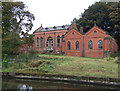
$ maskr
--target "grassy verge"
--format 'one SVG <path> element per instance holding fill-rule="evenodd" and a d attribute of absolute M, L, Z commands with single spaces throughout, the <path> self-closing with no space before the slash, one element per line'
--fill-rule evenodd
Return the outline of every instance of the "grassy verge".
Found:
<path fill-rule="evenodd" d="M 6 72 L 18 72 L 29 73 L 46 74 L 57 74 L 68 75 L 85 76 L 89 76 L 104 77 L 108 77 L 117 78 L 118 76 L 118 64 L 116 62 L 117 59 L 115 58 L 106 58 L 102 59 L 94 58 L 78 57 L 65 56 L 59 55 L 54 55 L 40 54 L 38 59 L 37 60 L 33 60 L 29 62 L 20 62 L 10 63 L 8 66 L 8 68 L 3 67 L 3 71 Z"/>
<path fill-rule="evenodd" d="M 2 62 L 0 60 L 0 72 L 2 72 Z"/>

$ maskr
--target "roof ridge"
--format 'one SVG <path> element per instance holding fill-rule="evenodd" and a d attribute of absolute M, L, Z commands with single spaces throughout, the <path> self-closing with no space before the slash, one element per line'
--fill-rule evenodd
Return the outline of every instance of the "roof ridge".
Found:
<path fill-rule="evenodd" d="M 62 26 L 70 26 L 71 25 L 53 26 L 53 27 L 45 27 L 45 28 L 62 27 Z M 44 29 L 44 28 L 43 29 Z"/>
<path fill-rule="evenodd" d="M 39 29 L 41 26 L 34 31 L 33 33 L 37 32 L 35 33 L 39 32 L 50 31 L 59 30 L 68 29 L 70 25 L 62 25 L 60 26 L 47 27 L 42 27 L 42 29 L 40 31 Z M 63 28 L 63 26 L 64 26 L 64 27 Z"/>

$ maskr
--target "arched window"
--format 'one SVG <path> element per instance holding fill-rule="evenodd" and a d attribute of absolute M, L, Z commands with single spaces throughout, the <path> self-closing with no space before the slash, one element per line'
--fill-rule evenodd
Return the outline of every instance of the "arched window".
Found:
<path fill-rule="evenodd" d="M 58 34 L 57 39 L 57 47 L 60 47 L 60 36 Z"/>
<path fill-rule="evenodd" d="M 98 43 L 98 49 L 102 49 L 102 40 L 99 40 Z"/>
<path fill-rule="evenodd" d="M 76 50 L 80 49 L 79 48 L 79 43 L 80 42 L 76 41 Z"/>
<path fill-rule="evenodd" d="M 39 47 L 39 38 L 37 37 L 36 47 Z"/>
<path fill-rule="evenodd" d="M 93 49 L 93 44 L 91 40 L 88 42 L 88 47 L 89 49 Z"/>
<path fill-rule="evenodd" d="M 46 46 L 49 48 L 52 48 L 53 46 L 53 38 L 52 37 L 48 37 L 46 42 Z"/>
<path fill-rule="evenodd" d="M 69 40 L 67 43 L 67 50 L 70 50 L 71 47 L 70 42 Z"/>
<path fill-rule="evenodd" d="M 42 48 L 43 44 L 43 38 L 41 36 L 40 41 L 40 48 Z"/>
<path fill-rule="evenodd" d="M 94 34 L 98 33 L 96 32 L 98 31 L 94 31 Z"/>

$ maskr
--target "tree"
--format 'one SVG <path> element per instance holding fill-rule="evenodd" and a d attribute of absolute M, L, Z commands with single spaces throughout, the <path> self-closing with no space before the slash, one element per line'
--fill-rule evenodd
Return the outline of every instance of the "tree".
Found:
<path fill-rule="evenodd" d="M 22 2 L 2 2 L 2 40 L 3 38 L 2 43 L 2 53 L 5 54 L 3 53 L 10 54 L 16 54 L 18 52 L 18 48 L 21 44 L 22 43 L 21 40 L 22 40 L 21 37 L 22 35 L 23 37 L 27 35 L 30 30 L 31 30 L 33 25 L 32 21 L 36 19 L 35 18 L 33 14 L 28 11 L 26 7 L 28 7 Z"/>
<path fill-rule="evenodd" d="M 18 49 L 19 45 L 20 47 L 21 42 L 19 37 L 18 34 L 14 33 L 15 32 L 10 32 L 7 36 L 3 38 L 2 43 L 2 50 L 3 54 L 15 54 L 19 52 Z"/>
<path fill-rule="evenodd" d="M 96 3 L 88 7 L 88 9 L 86 9 L 79 19 L 76 20 L 77 26 L 79 30 L 80 27 L 84 27 L 84 32 L 86 32 L 94 26 L 95 24 L 102 29 L 106 31 L 117 40 L 118 46 L 120 46 L 120 16 L 119 18 L 120 12 L 120 4 L 116 3 L 112 3 L 96 2 Z"/>
<path fill-rule="evenodd" d="M 24 43 L 30 45 L 28 46 L 32 46 L 34 42 L 33 35 L 34 34 L 29 35 L 31 34 L 27 34 L 27 35 L 23 37 L 23 39 Z"/>

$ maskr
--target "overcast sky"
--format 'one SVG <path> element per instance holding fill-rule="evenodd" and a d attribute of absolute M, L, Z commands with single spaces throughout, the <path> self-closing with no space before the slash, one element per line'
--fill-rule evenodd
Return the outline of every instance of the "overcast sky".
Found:
<path fill-rule="evenodd" d="M 75 18 L 79 18 L 82 12 L 83 14 L 84 10 L 85 9 L 86 9 L 91 5 L 98 1 L 101 1 L 99 0 L 18 0 L 24 2 L 28 7 L 29 11 L 34 14 L 35 18 L 35 21 L 33 23 L 34 25 L 31 32 L 29 33 L 31 33 L 41 26 L 41 23 L 43 27 L 47 27 L 60 26 L 68 24 L 71 24 L 71 21 Z"/>

